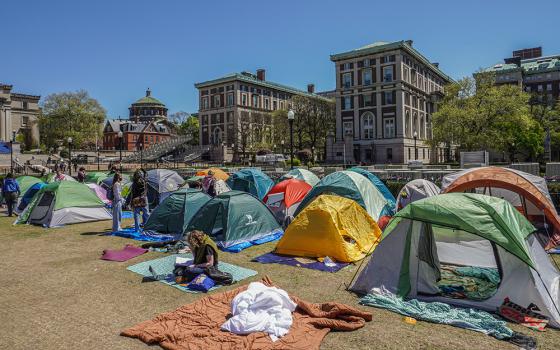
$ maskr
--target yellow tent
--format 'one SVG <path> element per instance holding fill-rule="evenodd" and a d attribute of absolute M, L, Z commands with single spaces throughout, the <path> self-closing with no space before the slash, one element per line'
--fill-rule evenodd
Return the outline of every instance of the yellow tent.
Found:
<path fill-rule="evenodd" d="M 352 200 L 334 195 L 320 195 L 300 213 L 288 227 L 283 236 L 276 246 L 275 253 L 279 254 L 317 258 L 328 256 L 339 262 L 352 262 L 360 260 L 373 251 L 381 236 L 381 231 L 376 223 L 361 206 Z"/>
<path fill-rule="evenodd" d="M 208 168 L 208 169 L 197 171 L 199 172 L 196 172 L 195 176 L 204 176 L 208 175 L 208 171 L 212 170 L 214 172 L 214 176 L 215 178 L 220 180 L 227 181 L 229 177 L 229 175 L 225 172 L 222 170 L 218 168 Z"/>

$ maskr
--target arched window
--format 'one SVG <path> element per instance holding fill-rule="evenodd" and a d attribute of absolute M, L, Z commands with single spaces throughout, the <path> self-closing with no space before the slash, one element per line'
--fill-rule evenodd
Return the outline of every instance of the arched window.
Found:
<path fill-rule="evenodd" d="M 405 113 L 405 133 L 406 137 L 410 138 L 411 136 L 411 127 L 410 123 L 411 123 L 410 117 L 410 113 L 411 112 L 407 111 Z"/>
<path fill-rule="evenodd" d="M 375 119 L 373 113 L 369 112 L 365 112 L 362 116 L 362 129 L 363 139 L 373 139 L 375 138 L 374 127 L 374 121 Z"/>
<path fill-rule="evenodd" d="M 215 127 L 217 128 L 214 128 L 212 136 L 212 142 L 214 145 L 218 145 L 221 144 L 222 140 L 222 131 L 220 127 Z"/>

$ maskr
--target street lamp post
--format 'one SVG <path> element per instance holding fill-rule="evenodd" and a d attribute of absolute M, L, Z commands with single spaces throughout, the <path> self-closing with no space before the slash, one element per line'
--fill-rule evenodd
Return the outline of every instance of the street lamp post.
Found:
<path fill-rule="evenodd" d="M 140 152 L 140 167 L 143 168 L 143 143 L 141 140 L 139 144 Z"/>
<path fill-rule="evenodd" d="M 293 124 L 295 117 L 295 113 L 290 109 L 287 115 L 289 124 L 290 132 L 290 169 L 293 169 Z"/>
<path fill-rule="evenodd" d="M 15 131 L 12 131 L 12 137 L 10 141 L 10 171 L 13 175 L 14 168 L 13 163 L 13 145 L 15 141 Z"/>
<path fill-rule="evenodd" d="M 118 132 L 119 144 L 119 157 L 120 171 L 122 174 L 123 167 L 122 162 L 122 158 L 123 136 L 123 132 L 121 131 Z"/>
<path fill-rule="evenodd" d="M 414 142 L 414 146 L 415 160 L 419 159 L 418 158 L 417 142 L 417 138 L 418 136 L 417 131 L 414 131 L 413 136 Z"/>
<path fill-rule="evenodd" d="M 97 170 L 100 171 L 100 148 L 101 147 L 97 146 Z"/>
<path fill-rule="evenodd" d="M 69 175 L 72 176 L 72 148 L 71 150 L 73 140 L 72 137 L 68 137 L 67 141 L 68 143 L 68 159 L 69 157 L 68 167 Z"/>
<path fill-rule="evenodd" d="M 312 163 L 315 163 L 315 146 L 312 146 L 311 151 L 312 149 Z"/>

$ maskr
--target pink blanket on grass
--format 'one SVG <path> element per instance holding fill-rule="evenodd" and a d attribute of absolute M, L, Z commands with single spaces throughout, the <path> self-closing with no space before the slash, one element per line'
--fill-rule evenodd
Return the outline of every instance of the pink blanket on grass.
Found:
<path fill-rule="evenodd" d="M 102 260 L 117 261 L 121 262 L 126 261 L 135 257 L 144 254 L 149 250 L 131 245 L 127 245 L 121 250 L 104 250 L 101 258 Z"/>

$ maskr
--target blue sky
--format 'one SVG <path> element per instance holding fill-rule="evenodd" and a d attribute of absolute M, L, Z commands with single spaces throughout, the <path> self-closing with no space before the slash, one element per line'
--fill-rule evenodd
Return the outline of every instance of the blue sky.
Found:
<path fill-rule="evenodd" d="M 459 78 L 509 57 L 514 49 L 543 45 L 544 54 L 560 54 L 560 42 L 557 36 L 557 17 L 560 12 L 560 0 L 544 0 L 532 5 L 536 8 L 528 9 L 528 2 L 495 0 L 445 1 L 343 1 L 287 0 L 281 1 L 95 0 L 28 0 L 24 1 L 2 1 L 2 46 L 0 61 L 0 82 L 14 84 L 15 91 L 45 96 L 51 93 L 85 89 L 106 108 L 110 117 L 126 116 L 131 102 L 143 96 L 146 88 L 151 87 L 154 96 L 165 102 L 171 112 L 182 110 L 192 112 L 198 109 L 197 93 L 193 83 L 219 77 L 232 72 L 265 68 L 269 80 L 305 89 L 307 83 L 315 83 L 318 91 L 333 89 L 335 84 L 334 65 L 329 59 L 330 54 L 346 51 L 377 41 L 414 40 L 414 46 L 432 61 L 440 63 L 440 68 L 454 78 Z"/>

